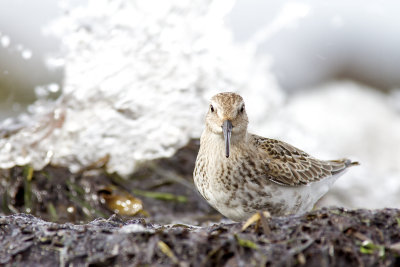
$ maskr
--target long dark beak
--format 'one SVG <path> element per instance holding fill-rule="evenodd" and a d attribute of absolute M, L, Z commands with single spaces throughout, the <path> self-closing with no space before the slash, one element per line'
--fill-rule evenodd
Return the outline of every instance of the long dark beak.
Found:
<path fill-rule="evenodd" d="M 225 120 L 223 123 L 222 128 L 224 136 L 225 144 L 225 148 L 226 156 L 228 159 L 230 152 L 230 144 L 232 129 L 233 128 L 232 124 L 230 120 Z"/>

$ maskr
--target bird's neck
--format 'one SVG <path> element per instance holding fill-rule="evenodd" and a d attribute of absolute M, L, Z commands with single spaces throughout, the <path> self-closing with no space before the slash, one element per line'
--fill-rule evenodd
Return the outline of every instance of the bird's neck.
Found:
<path fill-rule="evenodd" d="M 201 145 L 200 149 L 206 152 L 207 150 L 217 156 L 218 155 L 225 158 L 225 144 L 224 137 L 222 133 L 215 133 L 207 129 L 205 129 L 201 137 L 200 144 Z M 246 146 L 248 141 L 247 134 L 248 136 L 247 130 L 239 133 L 232 133 L 231 138 L 230 146 L 231 154 L 235 154 L 235 151 L 241 147 Z"/>

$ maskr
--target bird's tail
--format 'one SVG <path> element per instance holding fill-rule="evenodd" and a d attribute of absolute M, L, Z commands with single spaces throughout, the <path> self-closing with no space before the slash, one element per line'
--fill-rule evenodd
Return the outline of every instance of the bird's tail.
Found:
<path fill-rule="evenodd" d="M 331 166 L 332 170 L 331 169 L 332 174 L 336 174 L 341 172 L 348 168 L 349 167 L 359 165 L 359 163 L 358 162 L 354 162 L 348 159 L 340 159 L 338 160 L 332 160 L 328 161 L 330 166 Z"/>
<path fill-rule="evenodd" d="M 356 161 L 352 161 L 349 159 L 343 159 L 344 163 L 347 169 L 347 167 L 348 167 L 360 165 L 360 163 Z"/>

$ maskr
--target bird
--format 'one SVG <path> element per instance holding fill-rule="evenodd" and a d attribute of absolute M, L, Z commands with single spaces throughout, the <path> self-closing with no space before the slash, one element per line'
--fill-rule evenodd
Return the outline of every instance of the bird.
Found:
<path fill-rule="evenodd" d="M 272 216 L 284 216 L 292 214 L 301 214 L 311 210 L 319 199 L 329 191 L 333 184 L 348 168 L 359 164 L 348 159 L 328 160 L 320 160 L 285 142 L 256 135 L 248 132 L 248 118 L 243 98 L 239 94 L 232 92 L 224 92 L 215 95 L 211 98 L 205 121 L 205 126 L 200 139 L 200 146 L 193 173 L 193 177 L 196 188 L 206 201 L 224 216 L 234 221 L 242 221 L 247 219 L 255 213 L 266 211 Z"/>

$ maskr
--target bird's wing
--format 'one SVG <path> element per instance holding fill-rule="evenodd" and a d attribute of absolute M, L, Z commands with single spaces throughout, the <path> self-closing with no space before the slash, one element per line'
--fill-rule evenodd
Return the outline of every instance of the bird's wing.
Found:
<path fill-rule="evenodd" d="M 268 168 L 268 178 L 272 181 L 282 185 L 292 186 L 305 185 L 331 176 L 344 170 L 351 165 L 355 165 L 358 163 L 353 163 L 348 159 L 325 161 L 319 160 L 312 157 L 303 151 L 292 146 L 284 142 L 253 135 L 252 138 L 256 147 L 266 153 L 265 163 Z"/>

